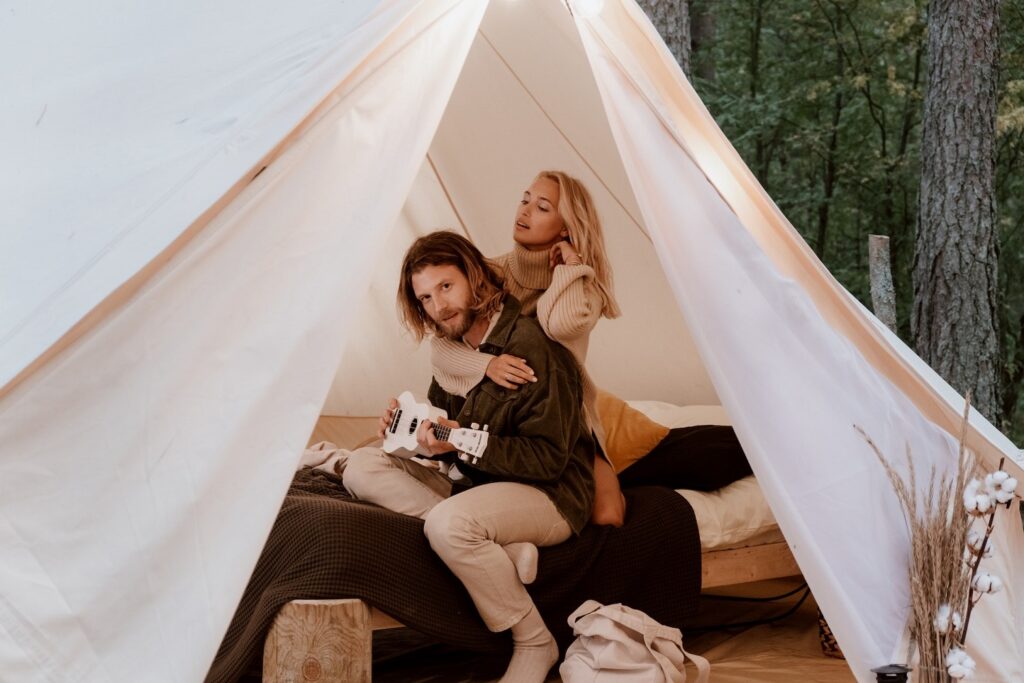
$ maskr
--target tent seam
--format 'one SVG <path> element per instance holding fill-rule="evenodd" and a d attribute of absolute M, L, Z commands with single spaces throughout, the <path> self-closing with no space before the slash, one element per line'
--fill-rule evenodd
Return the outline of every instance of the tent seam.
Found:
<path fill-rule="evenodd" d="M 0 388 L 1 401 L 26 380 L 51 362 L 95 327 L 98 322 L 89 320 L 109 304 L 119 310 L 148 283 L 169 260 L 208 227 L 213 220 L 226 206 L 222 206 L 210 215 L 206 215 L 223 202 L 233 201 L 258 176 L 295 144 L 341 100 L 337 98 L 339 88 L 355 89 L 416 41 L 457 7 L 463 0 L 455 0 L 449 7 L 401 45 L 386 59 L 356 81 L 339 83 L 317 102 L 287 134 L 280 138 L 288 144 L 270 150 L 254 165 L 241 175 L 231 187 L 207 207 L 203 212 L 152 258 L 87 311 L 58 338 Z M 0 341 L 4 345 L 26 325 L 30 319 L 46 308 L 45 302 Z M 105 254 L 140 224 L 136 222 L 134 226 L 124 229 L 101 253 Z M 207 161 L 196 166 L 189 177 L 190 179 L 213 158 L 223 153 L 225 147 L 221 146 L 207 157 Z M 61 293 L 69 289 L 69 280 L 46 300 L 50 303 Z M 409 12 L 401 19 L 392 34 L 409 19 Z M 71 281 L 79 280 L 88 270 L 82 268 Z M 165 194 L 159 206 L 164 205 L 173 193 Z M 335 99 L 318 116 L 317 112 L 331 99 Z M 151 215 L 157 209 L 152 207 L 143 216 Z M 183 179 L 176 187 L 183 187 L 188 181 Z M 371 54 L 366 54 L 360 63 L 364 64 Z M 89 262 L 95 264 L 99 256 Z"/>
<path fill-rule="evenodd" d="M 539 110 L 555 129 L 563 139 L 619 206 L 638 230 L 649 242 L 651 239 L 640 222 L 627 208 L 612 189 L 608 185 L 603 178 L 591 164 L 587 158 L 576 146 L 567 134 L 558 124 L 523 81 L 486 34 L 481 27 L 478 32 L 494 53 Z"/>
<path fill-rule="evenodd" d="M 447 186 L 437 168 L 431 155 L 428 150 L 426 159 L 448 202 L 459 223 L 463 233 L 471 241 L 473 241 L 465 222 L 462 217 Z"/>

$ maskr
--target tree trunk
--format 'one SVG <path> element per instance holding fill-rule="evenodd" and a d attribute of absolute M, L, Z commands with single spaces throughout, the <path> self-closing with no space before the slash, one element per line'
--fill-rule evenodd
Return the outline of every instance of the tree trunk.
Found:
<path fill-rule="evenodd" d="M 873 308 L 876 317 L 894 333 L 897 333 L 897 327 L 895 293 L 891 271 L 889 236 L 869 235 L 869 268 L 870 288 Z"/>
<path fill-rule="evenodd" d="M 920 206 L 913 273 L 914 297 L 912 325 L 917 353 L 959 392 L 972 391 L 976 409 L 997 424 L 1000 417 L 997 254 L 994 172 L 998 44 L 998 0 L 931 0 L 928 21 L 928 89 L 924 104 Z"/>
<path fill-rule="evenodd" d="M 714 81 L 716 77 L 716 66 L 712 51 L 716 32 L 716 19 L 714 11 L 714 0 L 690 0 L 689 9 L 689 14 L 691 21 L 691 62 L 696 62 L 696 76 L 706 81 Z"/>
<path fill-rule="evenodd" d="M 760 45 L 763 21 L 764 0 L 756 0 L 753 5 L 753 25 L 750 32 L 749 85 L 749 93 L 751 102 L 756 104 L 760 85 Z M 765 160 L 765 141 L 762 133 L 759 129 L 755 137 L 754 164 L 753 170 L 762 186 L 767 190 L 767 164 Z"/>
<path fill-rule="evenodd" d="M 1002 417 L 1006 420 L 1012 420 L 1024 381 L 1024 314 L 1019 319 L 1015 351 L 1011 360 L 1004 365 L 1002 369 L 1003 376 Z"/>
<path fill-rule="evenodd" d="M 825 260 L 826 241 L 830 210 L 838 174 L 837 153 L 839 133 L 839 125 L 844 104 L 842 90 L 837 88 L 834 98 L 829 141 L 824 161 L 823 195 L 818 208 L 818 227 L 815 251 L 820 259 Z M 836 53 L 836 71 L 837 79 L 841 79 L 843 74 L 843 64 L 841 50 L 837 44 Z"/>
<path fill-rule="evenodd" d="M 682 69 L 687 78 L 691 77 L 690 66 L 690 21 L 687 0 L 639 0 L 639 4 L 656 28 Z"/>

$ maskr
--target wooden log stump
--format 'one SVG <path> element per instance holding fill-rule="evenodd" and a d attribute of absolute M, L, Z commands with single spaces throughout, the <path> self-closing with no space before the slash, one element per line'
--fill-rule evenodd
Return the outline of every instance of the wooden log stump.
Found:
<path fill-rule="evenodd" d="M 333 683 L 337 682 L 370 683 L 372 674 L 372 633 L 369 607 L 362 601 L 357 599 L 334 600 L 296 600 L 285 605 L 277 615 L 265 643 L 263 663 L 263 681 L 267 683 Z"/>

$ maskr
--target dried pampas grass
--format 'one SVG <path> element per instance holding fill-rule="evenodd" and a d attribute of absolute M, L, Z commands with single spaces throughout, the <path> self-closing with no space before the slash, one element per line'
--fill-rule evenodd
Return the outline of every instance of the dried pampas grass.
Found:
<path fill-rule="evenodd" d="M 919 652 L 919 660 L 914 679 L 921 683 L 944 683 L 950 680 L 945 659 L 952 648 L 962 646 L 966 623 L 958 623 L 963 615 L 969 616 L 972 569 L 964 559 L 966 540 L 971 520 L 962 508 L 964 491 L 975 468 L 973 459 L 965 448 L 970 400 L 968 394 L 959 441 L 959 458 L 955 477 L 939 476 L 933 465 L 924 499 L 919 498 L 914 464 L 909 447 L 906 453 L 908 478 L 904 480 L 865 431 L 855 426 L 881 462 L 902 505 L 910 532 L 911 542 L 910 581 L 911 603 L 910 635 Z M 949 627 L 944 632 L 937 627 L 937 618 L 943 605 L 947 605 Z"/>

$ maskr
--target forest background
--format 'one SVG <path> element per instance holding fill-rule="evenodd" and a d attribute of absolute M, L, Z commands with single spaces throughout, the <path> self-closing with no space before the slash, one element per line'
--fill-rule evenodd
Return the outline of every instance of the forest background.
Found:
<path fill-rule="evenodd" d="M 640 0 L 713 116 L 776 203 L 836 277 L 860 301 L 872 309 L 868 256 L 868 234 L 890 237 L 892 276 L 895 289 L 897 334 L 918 351 L 912 321 L 915 298 L 914 267 L 922 175 L 924 103 L 928 87 L 928 3 L 919 0 Z M 998 31 L 996 62 L 996 124 L 994 130 L 994 181 L 997 287 L 988 296 L 993 303 L 998 351 L 994 371 L 999 391 L 986 416 L 1018 445 L 1024 440 L 1024 0 L 991 2 Z M 970 54 L 979 47 L 965 34 L 963 46 L 951 46 Z M 953 284 L 962 289 L 986 286 L 966 279 Z M 973 389 L 947 377 L 960 392 Z M 969 138 L 957 144 L 975 145 Z"/>

